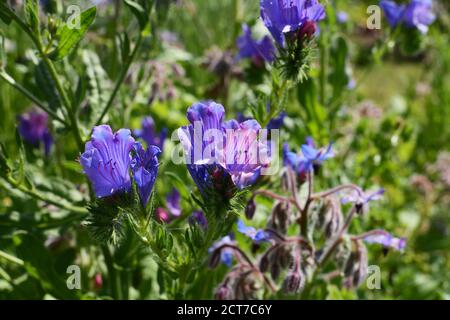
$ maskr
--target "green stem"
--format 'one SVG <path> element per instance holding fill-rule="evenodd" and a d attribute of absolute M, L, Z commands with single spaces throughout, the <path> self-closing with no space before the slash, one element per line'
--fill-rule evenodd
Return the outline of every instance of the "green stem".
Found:
<path fill-rule="evenodd" d="M 24 95 L 29 99 L 37 106 L 43 110 L 52 117 L 63 124 L 67 125 L 67 122 L 63 119 L 59 117 L 56 113 L 47 107 L 41 102 L 30 92 L 24 87 L 18 83 L 17 84 L 16 80 L 3 70 L 1 70 L 0 73 L 0 77 L 13 87 Z"/>
<path fill-rule="evenodd" d="M 141 44 L 142 37 L 141 33 L 139 33 L 133 50 L 121 72 L 115 84 L 114 88 L 108 101 L 101 114 L 95 124 L 96 125 L 102 124 L 101 123 L 111 107 L 118 92 L 122 84 L 135 57 Z"/>
<path fill-rule="evenodd" d="M 111 294 L 112 298 L 121 300 L 121 281 L 120 276 L 117 269 L 115 268 L 114 263 L 113 257 L 107 245 L 102 245 L 101 247 L 107 268 L 109 277 L 109 282 Z"/>
<path fill-rule="evenodd" d="M 18 265 L 22 266 L 24 265 L 24 261 L 3 251 L 1 249 L 0 251 L 0 258 L 3 258 L 8 261 Z"/>
<path fill-rule="evenodd" d="M 79 151 L 83 151 L 84 147 L 84 144 L 80 134 L 78 120 L 76 113 L 67 95 L 66 91 L 63 87 L 55 67 L 53 63 L 49 59 L 46 55 L 42 55 L 42 59 L 55 83 L 57 91 L 61 97 L 66 108 L 68 113 L 71 125 L 71 129 L 74 136 L 76 140 Z M 40 49 L 41 53 L 43 53 L 41 47 Z"/>

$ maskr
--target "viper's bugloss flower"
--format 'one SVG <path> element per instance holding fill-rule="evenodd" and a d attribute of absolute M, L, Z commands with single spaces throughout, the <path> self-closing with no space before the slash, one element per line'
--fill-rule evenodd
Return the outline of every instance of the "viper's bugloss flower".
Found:
<path fill-rule="evenodd" d="M 276 41 L 280 46 L 284 47 L 286 43 L 286 36 L 297 31 L 310 35 L 312 29 L 313 29 L 312 34 L 316 31 L 315 23 L 325 18 L 325 11 L 323 6 L 316 0 L 261 0 L 260 3 L 261 17 L 264 23 Z"/>
<path fill-rule="evenodd" d="M 232 265 L 233 257 L 233 249 L 229 248 L 222 248 L 220 254 L 220 261 L 224 264 L 230 267 Z M 218 241 L 213 244 L 208 250 L 208 253 L 212 253 L 217 249 L 222 246 L 226 244 L 233 244 L 231 237 L 227 235 Z"/>
<path fill-rule="evenodd" d="M 80 158 L 80 162 L 83 167 L 84 172 L 92 183 L 96 195 L 98 198 L 109 196 L 117 192 L 128 192 L 131 188 L 131 180 L 129 170 L 131 159 L 130 151 L 132 150 L 135 140 L 131 135 L 131 131 L 127 129 L 120 129 L 115 134 L 107 124 L 94 127 L 90 141 L 85 144 L 85 151 Z"/>
<path fill-rule="evenodd" d="M 133 176 L 137 186 L 141 202 L 145 206 L 149 200 L 157 175 L 159 166 L 157 157 L 161 152 L 160 148 L 156 146 L 152 145 L 148 146 L 146 151 L 139 142 L 135 142 L 133 146 L 134 154 L 133 158 L 131 162 L 131 167 L 133 172 Z"/>
<path fill-rule="evenodd" d="M 37 111 L 30 111 L 19 116 L 19 123 L 18 130 L 24 141 L 31 145 L 35 147 L 39 147 L 42 142 L 44 146 L 45 154 L 48 155 L 51 149 L 53 143 L 53 139 L 48 128 L 48 116 L 45 112 Z"/>
<path fill-rule="evenodd" d="M 244 222 L 240 220 L 239 219 L 237 227 L 239 232 L 245 235 L 254 241 L 254 242 L 259 243 L 269 241 L 270 237 L 268 233 L 263 230 L 258 230 L 251 226 L 246 226 Z"/>
<path fill-rule="evenodd" d="M 241 123 L 235 120 L 224 122 L 224 107 L 212 101 L 193 104 L 187 111 L 187 117 L 191 124 L 178 130 L 178 134 L 185 153 L 188 171 L 204 197 L 211 189 L 225 193 L 230 191 L 233 186 L 241 189 L 249 185 L 256 172 L 268 164 L 270 160 L 268 156 L 267 146 L 259 141 L 258 135 L 261 128 L 256 120 L 248 120 Z"/>
<path fill-rule="evenodd" d="M 364 241 L 368 242 L 369 243 L 377 243 L 382 245 L 387 248 L 392 248 L 396 250 L 400 251 L 404 249 L 406 245 L 406 239 L 404 238 L 397 238 L 393 236 L 389 233 L 383 230 L 376 230 L 371 232 L 368 236 L 364 237 Z"/>
<path fill-rule="evenodd" d="M 255 40 L 252 35 L 252 31 L 248 25 L 244 24 L 242 28 L 243 28 L 243 35 L 237 38 L 236 43 L 238 50 L 239 50 L 237 58 L 240 59 L 247 58 L 251 59 L 253 63 L 257 66 L 264 66 L 264 61 L 269 62 L 274 61 L 275 57 L 275 48 L 270 37 L 265 35 L 261 40 Z"/>
<path fill-rule="evenodd" d="M 181 214 L 181 206 L 180 202 L 181 198 L 180 194 L 176 188 L 173 188 L 171 192 L 167 194 L 166 199 L 166 205 L 170 213 L 173 217 L 179 217 Z"/>
<path fill-rule="evenodd" d="M 156 132 L 155 127 L 154 121 L 152 117 L 149 116 L 142 119 L 142 123 L 141 124 L 142 128 L 137 130 L 133 132 L 136 137 L 144 140 L 147 144 L 147 146 L 155 145 L 156 146 L 163 150 L 164 145 L 164 141 L 167 135 L 167 129 L 163 128 L 159 134 Z"/>
<path fill-rule="evenodd" d="M 207 220 L 203 212 L 204 211 L 196 210 L 198 211 L 194 211 L 188 220 L 190 224 L 196 224 L 200 225 L 203 229 L 206 229 L 207 227 Z"/>
<path fill-rule="evenodd" d="M 432 9 L 432 0 L 413 0 L 408 4 L 398 4 L 394 1 L 390 0 L 383 0 L 379 2 L 381 7 L 384 10 L 386 17 L 390 26 L 394 28 L 400 25 L 403 25 L 409 28 L 417 28 L 420 32 L 425 33 L 428 31 L 428 27 L 433 23 L 436 17 Z"/>

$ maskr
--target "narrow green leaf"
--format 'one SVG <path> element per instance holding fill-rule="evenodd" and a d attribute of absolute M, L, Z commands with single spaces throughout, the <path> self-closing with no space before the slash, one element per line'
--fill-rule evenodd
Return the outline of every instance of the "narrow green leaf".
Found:
<path fill-rule="evenodd" d="M 100 62 L 100 59 L 96 53 L 88 50 L 84 50 L 82 56 L 83 62 L 86 67 L 86 74 L 88 78 L 88 100 L 91 112 L 90 117 L 92 124 L 98 119 L 102 111 L 104 106 L 107 102 L 111 91 L 110 80 L 107 75 Z"/>
<path fill-rule="evenodd" d="M 39 5 L 38 0 L 26 0 L 25 6 L 24 7 L 26 19 L 27 23 L 32 31 L 37 34 L 40 32 L 39 11 Z"/>
<path fill-rule="evenodd" d="M 82 12 L 80 16 L 80 24 L 79 28 L 72 28 L 65 24 L 62 28 L 60 32 L 58 32 L 59 37 L 59 41 L 58 45 L 54 51 L 49 54 L 49 57 L 53 60 L 59 60 L 63 58 L 69 54 L 73 49 L 83 38 L 85 34 L 90 26 L 94 22 L 96 15 L 96 7 L 93 7 Z"/>
<path fill-rule="evenodd" d="M 0 3 L 0 20 L 2 20 L 5 24 L 9 25 L 12 19 L 11 16 L 12 10 L 6 2 L 6 0 L 1 0 Z"/>
<path fill-rule="evenodd" d="M 124 0 L 124 3 L 128 6 L 130 10 L 137 19 L 139 23 L 141 31 L 142 30 L 144 30 L 148 22 L 148 16 L 146 13 L 145 9 L 138 3 L 134 1 L 130 0 Z"/>

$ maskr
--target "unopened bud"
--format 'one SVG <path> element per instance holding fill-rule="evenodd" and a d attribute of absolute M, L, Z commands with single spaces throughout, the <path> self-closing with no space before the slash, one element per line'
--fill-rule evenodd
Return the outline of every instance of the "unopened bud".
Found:
<path fill-rule="evenodd" d="M 245 210 L 245 216 L 250 220 L 252 219 L 255 213 L 256 209 L 256 204 L 253 196 L 248 202 L 246 207 Z"/>
<path fill-rule="evenodd" d="M 233 293 L 231 289 L 228 285 L 224 284 L 222 284 L 216 289 L 215 294 L 215 299 L 220 300 L 232 300 L 233 298 Z"/>
<path fill-rule="evenodd" d="M 300 271 L 298 267 L 296 270 L 290 270 L 287 275 L 283 282 L 282 286 L 283 290 L 286 294 L 293 294 L 298 293 L 303 289 L 305 281 L 303 274 Z"/>
<path fill-rule="evenodd" d="M 169 215 L 166 210 L 165 210 L 162 208 L 157 208 L 155 211 L 155 216 L 156 220 L 162 223 L 168 223 L 169 221 Z"/>
<path fill-rule="evenodd" d="M 316 33 L 317 27 L 315 22 L 311 20 L 308 21 L 307 20 L 299 30 L 299 36 L 301 39 L 305 38 L 310 39 Z"/>
<path fill-rule="evenodd" d="M 214 250 L 210 258 L 209 263 L 209 267 L 212 269 L 216 268 L 220 262 L 221 258 L 221 254 L 220 250 Z"/>

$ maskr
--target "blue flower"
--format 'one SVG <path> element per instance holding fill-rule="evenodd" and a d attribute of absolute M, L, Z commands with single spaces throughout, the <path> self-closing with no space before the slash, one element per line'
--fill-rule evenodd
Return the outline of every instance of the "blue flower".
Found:
<path fill-rule="evenodd" d="M 249 226 L 246 226 L 244 222 L 240 219 L 238 222 L 238 231 L 243 234 L 245 235 L 257 243 L 265 242 L 270 240 L 270 235 L 266 232 L 263 230 L 257 230 L 253 227 Z"/>
<path fill-rule="evenodd" d="M 173 188 L 171 192 L 167 194 L 166 199 L 166 205 L 170 213 L 173 217 L 179 217 L 181 214 L 180 194 L 176 188 Z"/>
<path fill-rule="evenodd" d="M 389 233 L 383 230 L 375 230 L 368 233 L 370 234 L 364 237 L 364 241 L 368 242 L 369 243 L 377 243 L 382 245 L 387 248 L 392 248 L 399 251 L 403 250 L 406 246 L 406 239 L 404 238 L 397 238 L 393 236 Z"/>
<path fill-rule="evenodd" d="M 284 47 L 286 42 L 285 36 L 288 34 L 309 26 L 314 26 L 316 22 L 325 18 L 325 12 L 324 7 L 315 0 L 260 0 L 261 17 L 264 23 L 276 41 L 280 46 Z"/>
<path fill-rule="evenodd" d="M 158 135 L 155 131 L 155 126 L 154 121 L 152 117 L 149 116 L 142 119 L 142 129 L 134 130 L 134 135 L 138 138 L 140 138 L 144 140 L 148 146 L 154 145 L 158 147 L 163 150 L 164 145 L 164 141 L 167 135 L 167 129 L 164 127 Z"/>
<path fill-rule="evenodd" d="M 432 10 L 432 0 L 413 0 L 408 4 L 398 4 L 391 0 L 383 0 L 379 2 L 381 7 L 384 10 L 386 17 L 390 26 L 394 28 L 400 25 L 404 25 L 409 28 L 416 28 L 423 33 L 428 32 L 428 26 L 433 23 L 436 17 Z"/>
<path fill-rule="evenodd" d="M 280 130 L 284 123 L 284 119 L 286 116 L 286 112 L 284 111 L 282 111 L 275 117 L 270 120 L 266 127 L 266 129 L 270 130 L 275 129 L 276 129 Z"/>
<path fill-rule="evenodd" d="M 96 195 L 98 198 L 109 196 L 117 192 L 128 192 L 131 188 L 131 181 L 129 172 L 129 168 L 131 160 L 130 152 L 133 148 L 134 140 L 129 129 L 119 129 L 114 135 L 109 125 L 101 125 L 94 127 L 91 139 L 85 146 L 85 151 L 80 158 L 80 162 L 83 167 L 84 172 L 92 183 Z"/>
<path fill-rule="evenodd" d="M 223 248 L 221 251 L 220 256 L 221 254 L 220 259 L 222 263 L 223 263 L 229 267 L 232 265 L 233 257 L 233 249 L 229 248 Z M 230 236 L 225 236 L 220 240 L 216 242 L 208 249 L 208 253 L 211 253 L 223 245 L 228 244 L 232 245 L 234 242 L 232 241 Z"/>
<path fill-rule="evenodd" d="M 159 166 L 157 157 L 161 152 L 160 148 L 156 146 L 149 146 L 146 151 L 144 149 L 140 143 L 136 142 L 133 147 L 134 151 L 134 156 L 131 165 L 132 170 L 134 179 L 138 188 L 138 191 L 142 205 L 145 206 L 149 200 L 157 175 Z"/>
<path fill-rule="evenodd" d="M 37 111 L 30 111 L 30 112 L 23 114 L 19 116 L 19 123 L 18 130 L 24 141 L 35 147 L 39 147 L 42 142 L 44 146 L 45 154 L 48 155 L 51 149 L 53 143 L 53 139 L 48 128 L 48 116 L 45 112 Z"/>
<path fill-rule="evenodd" d="M 243 35 L 237 38 L 236 44 L 238 48 L 239 52 L 237 57 L 240 59 L 246 58 L 250 58 L 257 66 L 263 65 L 264 61 L 271 62 L 275 59 L 275 48 L 269 36 L 264 36 L 261 40 L 257 40 L 253 39 L 251 30 L 245 23 L 243 26 Z"/>
<path fill-rule="evenodd" d="M 355 190 L 353 190 L 351 194 L 347 196 L 342 198 L 341 201 L 343 204 L 352 203 L 363 206 L 371 201 L 380 200 L 385 191 L 382 187 L 376 191 L 368 193 L 364 192 L 359 192 Z"/>
<path fill-rule="evenodd" d="M 315 148 L 314 143 L 310 138 L 307 143 L 302 145 L 301 149 L 304 157 L 304 162 L 301 164 L 305 167 L 302 169 L 308 172 L 313 171 L 315 165 L 321 165 L 323 161 L 324 161 L 335 156 L 332 150 L 332 144 L 330 143 L 326 149 L 322 148 Z"/>

